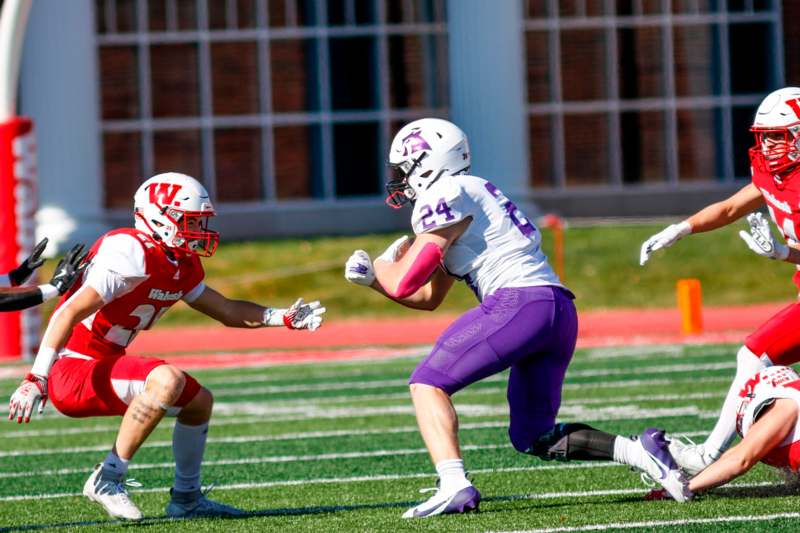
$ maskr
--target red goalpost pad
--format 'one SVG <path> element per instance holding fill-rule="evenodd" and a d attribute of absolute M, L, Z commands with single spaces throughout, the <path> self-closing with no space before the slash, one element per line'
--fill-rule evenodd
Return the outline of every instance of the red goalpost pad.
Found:
<path fill-rule="evenodd" d="M 35 214 L 38 208 L 36 152 L 36 145 L 32 121 L 25 117 L 14 117 L 0 124 L 0 274 L 4 274 L 13 269 L 30 254 L 35 243 Z M 34 355 L 39 336 L 40 314 L 36 307 L 22 312 L 0 313 L 0 358 L 9 357 L 29 358 Z M 35 274 L 28 284 L 37 282 Z"/>

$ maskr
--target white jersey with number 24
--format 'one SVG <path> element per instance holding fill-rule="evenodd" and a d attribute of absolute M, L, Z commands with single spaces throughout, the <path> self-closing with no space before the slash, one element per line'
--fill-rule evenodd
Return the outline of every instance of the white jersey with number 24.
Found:
<path fill-rule="evenodd" d="M 449 273 L 465 280 L 480 300 L 500 288 L 550 285 L 563 286 L 548 262 L 541 248 L 541 232 L 500 190 L 487 180 L 469 175 L 443 176 L 417 197 L 412 214 L 412 228 L 417 235 L 450 226 L 468 218 L 472 220 L 464 233 L 451 245 L 444 258 L 444 265 Z"/>

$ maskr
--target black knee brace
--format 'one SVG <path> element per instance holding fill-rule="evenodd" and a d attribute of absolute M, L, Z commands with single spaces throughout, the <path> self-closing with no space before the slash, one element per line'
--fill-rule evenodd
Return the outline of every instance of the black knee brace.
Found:
<path fill-rule="evenodd" d="M 551 431 L 538 438 L 531 447 L 525 452 L 545 460 L 613 460 L 614 441 L 616 436 L 595 429 L 585 424 L 579 423 L 559 423 Z"/>

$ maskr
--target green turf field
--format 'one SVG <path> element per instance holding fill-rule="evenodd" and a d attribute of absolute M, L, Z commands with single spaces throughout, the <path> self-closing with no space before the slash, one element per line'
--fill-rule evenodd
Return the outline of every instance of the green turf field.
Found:
<path fill-rule="evenodd" d="M 684 505 L 669 501 L 643 501 L 647 488 L 627 467 L 601 463 L 547 463 L 515 452 L 507 441 L 504 375 L 492 378 L 454 396 L 461 417 L 462 441 L 467 467 L 484 498 L 480 513 L 405 522 L 399 515 L 413 503 L 424 498 L 417 489 L 434 486 L 435 479 L 416 427 L 405 383 L 416 357 L 381 361 L 199 371 L 194 373 L 217 395 L 203 482 L 217 482 L 213 497 L 253 512 L 252 517 L 236 520 L 166 521 L 162 517 L 172 476 L 170 424 L 166 421 L 139 453 L 130 474 L 144 485 L 131 493 L 148 518 L 145 531 L 446 531 L 508 531 L 590 527 L 609 531 L 639 525 L 643 530 L 690 531 L 796 531 L 798 497 L 772 469 L 760 466 L 730 487 Z M 653 425 L 702 440 L 713 422 L 734 369 L 735 347 L 710 345 L 579 350 L 567 376 L 561 419 L 582 420 L 608 431 L 631 435 Z M 0 423 L 0 531 L 11 529 L 89 531 L 118 528 L 101 509 L 78 495 L 92 466 L 103 458 L 113 439 L 118 419 L 71 420 L 57 416 L 49 406 L 46 416 L 22 427 L 8 422 Z M 18 380 L 0 380 L 0 397 L 8 397 Z"/>

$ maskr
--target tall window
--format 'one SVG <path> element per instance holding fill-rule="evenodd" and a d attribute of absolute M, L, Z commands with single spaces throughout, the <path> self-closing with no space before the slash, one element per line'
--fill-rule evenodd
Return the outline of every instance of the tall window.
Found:
<path fill-rule="evenodd" d="M 391 135 L 400 124 L 424 116 L 446 116 L 448 108 L 445 0 L 95 0 L 100 81 L 106 207 L 128 207 L 133 193 L 142 181 L 154 173 L 173 170 L 189 173 L 201 180 L 219 202 L 235 205 L 294 200 L 334 201 L 343 197 L 382 195 L 385 155 Z"/>
<path fill-rule="evenodd" d="M 732 180 L 750 175 L 746 150 L 753 140 L 748 130 L 755 108 L 765 94 L 783 84 L 780 1 L 776 0 L 526 0 L 525 32 L 527 55 L 528 107 L 531 162 L 530 184 L 535 188 L 563 189 L 576 186 L 677 185 L 694 181 Z"/>

